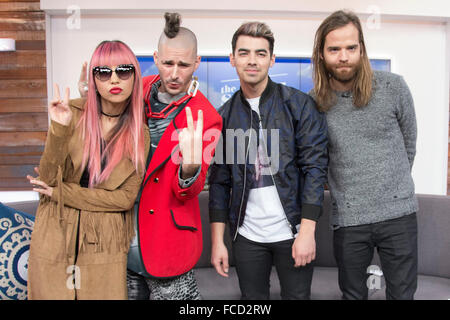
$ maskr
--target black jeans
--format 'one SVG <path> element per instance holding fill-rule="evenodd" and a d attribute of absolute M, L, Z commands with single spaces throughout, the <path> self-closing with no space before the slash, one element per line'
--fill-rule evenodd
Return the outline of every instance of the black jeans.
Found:
<path fill-rule="evenodd" d="M 417 268 L 418 264 L 417 235 L 417 218 L 415 213 L 399 218 L 377 223 L 358 226 L 342 227 L 334 231 L 334 254 L 339 270 L 339 285 L 343 295 L 343 299 L 368 299 L 368 277 L 367 270 L 372 260 L 375 246 L 377 248 L 386 284 L 386 299 L 391 300 L 397 299 L 412 300 L 417 288 Z"/>
<path fill-rule="evenodd" d="M 272 243 L 262 243 L 251 241 L 240 235 L 233 244 L 233 251 L 240 288 L 243 300 L 268 300 L 270 297 L 270 275 L 273 263 L 275 265 L 280 282 L 281 294 L 281 298 L 286 300 L 301 299 L 303 300 L 310 299 L 311 285 L 313 273 L 313 266 L 311 263 L 299 268 L 294 267 L 295 260 L 292 257 L 292 247 L 294 239 Z"/>

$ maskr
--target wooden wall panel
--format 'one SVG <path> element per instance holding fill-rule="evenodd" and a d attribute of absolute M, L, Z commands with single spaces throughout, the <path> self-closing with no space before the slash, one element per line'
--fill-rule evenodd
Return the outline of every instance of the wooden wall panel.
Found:
<path fill-rule="evenodd" d="M 36 11 L 40 11 L 40 3 L 38 2 L 28 1 L 26 2 L 14 1 L 6 2 L 0 2 L 0 12 L 25 12 Z"/>
<path fill-rule="evenodd" d="M 38 112 L 47 113 L 47 98 L 7 98 L 5 99 L 1 99 L 0 108 L 0 113 L 7 113 L 14 112 L 18 113 L 25 112 Z"/>
<path fill-rule="evenodd" d="M 29 80 L 0 80 L 0 98 L 44 98 L 47 96 L 46 79 L 31 79 Z"/>
<path fill-rule="evenodd" d="M 45 40 L 17 40 L 16 43 L 16 49 L 19 50 L 45 50 L 46 48 L 45 44 Z"/>
<path fill-rule="evenodd" d="M 44 149 L 44 146 L 19 146 L 15 147 L 0 147 L 0 165 L 33 165 L 39 163 L 41 155 Z"/>
<path fill-rule="evenodd" d="M 0 30 L 7 31 L 22 31 L 33 30 L 31 31 L 40 30 L 45 30 L 45 14 L 42 12 L 0 12 Z"/>
<path fill-rule="evenodd" d="M 0 165 L 0 174 L 3 178 L 12 179 L 16 179 L 17 177 L 21 177 L 26 178 L 27 173 L 28 174 L 33 174 L 35 165 Z"/>
<path fill-rule="evenodd" d="M 0 80 L 11 79 L 46 79 L 46 68 L 44 67 L 33 67 L 27 68 L 22 68 L 10 69 L 4 70 L 0 70 Z"/>
<path fill-rule="evenodd" d="M 29 146 L 41 146 L 45 145 L 45 141 L 47 132 L 0 132 L 0 147 L 6 147 Z"/>
<path fill-rule="evenodd" d="M 45 50 L 18 50 L 15 52 L 0 52 L 0 55 L 2 59 L 1 68 L 3 70 L 9 70 L 18 68 L 31 67 L 37 67 L 46 68 L 46 55 Z"/>
<path fill-rule="evenodd" d="M 29 185 L 28 181 L 25 176 L 24 178 L 4 178 L 0 179 L 0 191 L 23 191 L 25 190 L 30 191 L 33 189 L 27 185 Z M 33 172 L 29 172 L 30 175 L 35 176 Z"/>
<path fill-rule="evenodd" d="M 22 132 L 45 131 L 48 126 L 48 116 L 44 113 L 0 113 L 0 131 L 7 132 L 21 131 Z"/>
<path fill-rule="evenodd" d="M 5 38 L 13 38 L 17 40 L 45 40 L 45 31 L 6 31 L 0 30 L 0 37 Z"/>
<path fill-rule="evenodd" d="M 47 101 L 45 32 L 45 14 L 40 9 L 40 4 L 39 0 L 20 1 L 0 0 L 0 38 L 12 38 L 16 40 L 16 52 L 0 52 L 0 191 L 19 190 L 32 190 L 25 175 L 30 174 L 34 175 L 33 167 L 38 166 L 44 147 L 48 126 Z"/>

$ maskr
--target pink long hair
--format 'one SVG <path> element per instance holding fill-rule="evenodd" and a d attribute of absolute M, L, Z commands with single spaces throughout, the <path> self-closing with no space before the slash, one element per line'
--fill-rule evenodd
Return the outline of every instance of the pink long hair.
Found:
<path fill-rule="evenodd" d="M 81 128 L 81 137 L 84 144 L 82 166 L 88 165 L 89 175 L 89 187 L 93 187 L 107 180 L 116 165 L 124 158 L 130 159 L 135 167 L 139 174 L 143 174 L 145 162 L 144 119 L 142 84 L 141 72 L 135 55 L 127 45 L 120 41 L 103 41 L 98 45 L 93 54 L 89 65 L 88 88 L 88 95 L 83 113 L 78 124 Z M 102 138 L 101 129 L 101 99 L 97 92 L 92 69 L 98 66 L 116 66 L 121 64 L 133 64 L 135 68 L 134 77 L 134 85 L 132 93 L 128 100 L 128 105 L 109 135 L 111 137 L 107 142 Z M 102 160 L 105 165 L 102 171 Z"/>

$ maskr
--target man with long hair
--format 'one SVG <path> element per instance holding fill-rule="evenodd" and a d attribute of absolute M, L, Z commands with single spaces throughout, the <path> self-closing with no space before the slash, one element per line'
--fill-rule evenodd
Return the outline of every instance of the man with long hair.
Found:
<path fill-rule="evenodd" d="M 301 91 L 273 82 L 268 75 L 269 68 L 275 63 L 274 46 L 274 37 L 269 27 L 262 22 L 249 22 L 242 25 L 233 35 L 230 61 L 239 76 L 241 88 L 219 109 L 225 126 L 222 131 L 223 143 L 223 158 L 228 159 L 234 155 L 244 155 L 244 162 L 222 163 L 216 162 L 211 166 L 209 202 L 212 243 L 212 263 L 219 274 L 227 278 L 229 265 L 228 252 L 223 240 L 225 224 L 228 220 L 233 241 L 233 251 L 242 299 L 270 299 L 270 273 L 274 264 L 280 281 L 282 299 L 309 299 L 316 250 L 315 235 L 316 222 L 321 214 L 327 167 L 327 130 L 324 115 L 317 110 L 313 99 Z M 232 143 L 237 139 L 227 139 L 230 130 L 238 134 L 242 131 L 250 132 L 248 143 Z"/>
<path fill-rule="evenodd" d="M 417 286 L 417 224 L 416 213 L 418 206 L 411 174 L 416 148 L 416 120 L 412 96 L 407 85 L 402 77 L 388 72 L 372 71 L 368 57 L 359 18 L 351 12 L 337 11 L 324 20 L 316 32 L 313 53 L 314 77 L 314 88 L 311 94 L 315 99 L 319 108 L 326 113 L 329 141 L 329 170 L 328 179 L 332 202 L 331 224 L 334 230 L 334 252 L 339 270 L 339 283 L 344 299 L 368 299 L 367 271 L 372 260 L 375 246 L 377 247 L 386 281 L 386 299 L 413 299 Z"/>

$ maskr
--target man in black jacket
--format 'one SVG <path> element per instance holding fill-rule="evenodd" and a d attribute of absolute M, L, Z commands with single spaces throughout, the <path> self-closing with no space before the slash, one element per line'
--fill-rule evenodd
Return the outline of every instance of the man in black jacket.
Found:
<path fill-rule="evenodd" d="M 315 258 L 316 249 L 315 238 L 315 227 L 322 211 L 324 184 L 326 180 L 328 159 L 327 154 L 327 129 L 324 115 L 317 111 L 314 101 L 303 92 L 271 81 L 267 72 L 276 60 L 273 51 L 274 37 L 268 25 L 258 22 L 250 22 L 242 25 L 233 35 L 230 61 L 239 76 L 241 87 L 219 110 L 223 120 L 222 139 L 217 148 L 215 163 L 211 166 L 210 177 L 209 206 L 212 236 L 212 263 L 220 275 L 228 277 L 228 252 L 223 240 L 225 223 L 229 221 L 237 274 L 243 299 L 269 299 L 269 281 L 272 264 L 276 266 L 281 288 L 281 298 L 286 299 L 309 299 L 313 268 L 311 263 Z"/>

